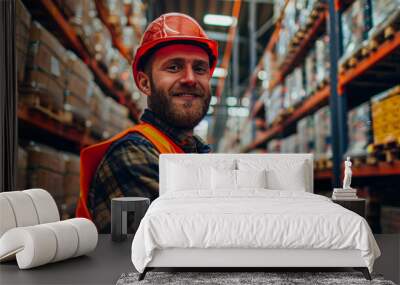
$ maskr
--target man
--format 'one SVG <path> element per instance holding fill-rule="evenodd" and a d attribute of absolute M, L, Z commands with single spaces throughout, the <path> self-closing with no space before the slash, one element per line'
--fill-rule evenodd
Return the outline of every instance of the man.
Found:
<path fill-rule="evenodd" d="M 142 116 L 140 124 L 116 136 L 110 140 L 83 150 L 81 154 L 81 194 L 77 209 L 77 216 L 92 218 L 100 232 L 110 232 L 110 207 L 112 198 L 123 196 L 135 196 L 148 197 L 152 200 L 158 197 L 159 166 L 159 153 L 208 153 L 211 149 L 193 134 L 193 128 L 200 122 L 207 112 L 210 101 L 210 80 L 218 55 L 216 42 L 209 39 L 197 22 L 186 14 L 170 13 L 159 17 L 149 25 L 144 34 L 133 63 L 133 72 L 136 85 L 147 98 L 148 107 Z"/>

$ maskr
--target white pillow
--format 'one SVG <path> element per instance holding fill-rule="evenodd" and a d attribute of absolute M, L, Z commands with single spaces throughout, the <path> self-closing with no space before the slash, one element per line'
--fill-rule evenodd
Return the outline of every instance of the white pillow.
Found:
<path fill-rule="evenodd" d="M 253 171 L 262 169 L 266 169 L 266 176 L 267 186 L 266 188 L 274 190 L 304 191 L 306 191 L 308 182 L 306 177 L 307 173 L 306 169 L 307 165 L 305 160 L 292 160 L 288 159 L 276 160 L 263 160 L 259 159 L 253 160 L 248 160 L 238 159 L 238 170 L 251 170 Z"/>
<path fill-rule="evenodd" d="M 167 167 L 167 178 L 166 185 L 167 191 L 174 191 L 197 190 L 211 190 L 211 168 L 220 169 L 235 169 L 236 164 L 236 160 L 224 160 L 198 161 L 194 162 L 189 159 L 181 159 L 173 162 L 168 162 Z"/>
<path fill-rule="evenodd" d="M 239 170 L 234 170 L 218 169 L 212 168 L 211 172 L 212 190 L 237 190 L 243 188 L 266 188 L 266 170 L 253 171 Z"/>
<path fill-rule="evenodd" d="M 267 189 L 277 190 L 300 191 L 306 192 L 306 179 L 305 174 L 304 167 L 295 167 L 297 168 L 290 169 L 290 173 L 287 173 L 284 171 L 276 169 L 272 169 L 267 171 Z"/>
<path fill-rule="evenodd" d="M 266 177 L 267 172 L 264 168 L 263 170 L 256 170 L 252 171 L 248 170 L 236 170 L 236 174 L 237 188 L 267 188 L 267 175 Z"/>
<path fill-rule="evenodd" d="M 179 164 L 171 163 L 170 162 L 168 171 L 169 175 L 167 182 L 167 189 L 171 191 L 181 191 L 197 189 L 211 189 L 210 168 L 190 165 L 192 166 L 187 166 Z"/>
<path fill-rule="evenodd" d="M 236 170 L 222 169 L 211 168 L 211 175 L 212 187 L 210 187 L 214 190 L 222 189 L 231 191 L 236 189 L 237 182 L 236 181 Z"/>

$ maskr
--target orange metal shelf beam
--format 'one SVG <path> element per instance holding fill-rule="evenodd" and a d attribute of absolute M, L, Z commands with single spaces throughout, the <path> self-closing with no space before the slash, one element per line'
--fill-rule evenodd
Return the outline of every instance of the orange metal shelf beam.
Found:
<path fill-rule="evenodd" d="M 397 32 L 392 39 L 388 40 L 381 44 L 375 52 L 371 53 L 371 55 L 366 58 L 361 60 L 355 67 L 350 69 L 339 75 L 338 84 L 339 94 L 342 94 L 345 86 L 369 69 L 378 62 L 393 52 L 400 47 L 400 32 Z"/>
<path fill-rule="evenodd" d="M 79 55 L 86 64 L 90 58 L 90 56 L 81 42 L 75 31 L 66 20 L 61 12 L 58 7 L 54 4 L 52 0 L 40 0 L 42 4 L 47 11 L 51 17 L 52 21 L 56 23 L 64 35 L 67 40 Z"/>
<path fill-rule="evenodd" d="M 45 114 L 37 110 L 28 107 L 23 105 L 19 105 L 18 108 L 17 114 L 19 121 L 20 121 L 34 128 L 37 128 L 45 131 L 51 134 L 72 142 L 76 144 L 78 149 L 80 149 L 85 146 L 97 143 L 98 141 L 91 137 L 87 134 L 76 129 L 76 127 L 63 124 L 63 123 L 49 117 Z"/>
<path fill-rule="evenodd" d="M 284 125 L 286 126 L 302 118 L 316 108 L 320 106 L 327 105 L 329 100 L 329 96 L 330 94 L 328 85 L 326 85 L 326 86 L 304 101 L 302 105 L 295 109 L 291 115 L 284 121 Z"/>
<path fill-rule="evenodd" d="M 47 11 L 50 16 L 52 21 L 58 26 L 64 35 L 66 39 L 73 48 L 88 66 L 90 67 L 97 77 L 114 97 L 118 98 L 120 103 L 125 105 L 127 92 L 118 91 L 114 88 L 112 79 L 99 68 L 97 62 L 93 59 L 91 59 L 90 55 L 86 49 L 81 42 L 74 29 L 72 28 L 59 9 L 52 0 L 40 0 L 43 6 Z"/>
<path fill-rule="evenodd" d="M 368 177 L 374 177 L 389 176 L 400 175 L 400 161 L 395 161 L 397 162 L 391 163 L 382 162 L 375 166 L 366 165 L 352 168 L 352 173 L 353 177 L 359 178 Z M 314 175 L 314 179 L 318 180 L 331 179 L 333 174 L 331 170 L 323 170 L 319 171 L 315 171 Z"/>
<path fill-rule="evenodd" d="M 278 134 L 283 131 L 283 129 L 282 125 L 279 124 L 268 129 L 260 138 L 256 140 L 248 146 L 244 148 L 243 148 L 241 152 L 245 153 L 255 149 L 259 146 L 264 143 Z"/>
<path fill-rule="evenodd" d="M 354 178 L 355 177 L 364 177 L 379 176 L 400 175 L 400 162 L 398 161 L 392 164 L 388 163 L 380 163 L 376 166 L 368 166 L 368 165 L 360 167 L 354 168 L 352 170 Z"/>
<path fill-rule="evenodd" d="M 262 99 L 260 97 L 255 103 L 251 112 L 250 116 L 251 118 L 255 118 L 259 111 L 260 112 L 264 107 L 264 103 Z"/>
<path fill-rule="evenodd" d="M 332 171 L 333 170 L 321 170 L 317 171 L 314 171 L 314 180 L 325 180 L 332 179 L 333 174 Z"/>

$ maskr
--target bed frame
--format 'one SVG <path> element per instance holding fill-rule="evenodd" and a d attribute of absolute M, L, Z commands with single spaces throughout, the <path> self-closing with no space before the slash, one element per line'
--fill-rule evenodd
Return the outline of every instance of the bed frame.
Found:
<path fill-rule="evenodd" d="M 338 268 L 349 267 L 362 272 L 367 281 L 372 279 L 359 250 L 300 249 L 275 249 L 221 248 L 198 249 L 196 248 L 168 248 L 170 249 L 155 250 L 152 261 L 148 264 L 143 273 L 139 274 L 139 280 L 143 280 L 147 272 L 156 268 L 231 268 L 237 271 L 245 271 L 250 269 L 259 268 Z M 282 159 L 305 160 L 308 174 L 308 186 L 306 190 L 313 193 L 313 156 L 310 154 L 265 154 L 261 157 L 268 159 Z M 260 154 L 184 154 L 187 159 L 203 160 L 218 159 L 249 159 L 260 158 Z M 182 154 L 162 154 L 159 161 L 160 173 L 160 196 L 166 191 L 163 186 L 168 178 L 167 175 L 167 162 L 173 160 L 182 160 Z"/>
<path fill-rule="evenodd" d="M 172 249 L 156 250 L 154 253 L 153 259 L 139 276 L 139 280 L 143 280 L 147 272 L 157 268 L 231 268 L 240 271 L 245 271 L 249 269 L 260 268 L 328 268 L 349 267 L 362 272 L 367 281 L 372 279 L 359 250 L 338 250 L 316 249 L 239 249 L 235 248 L 219 249 L 212 248 L 208 249 L 178 248 L 170 248 Z"/>

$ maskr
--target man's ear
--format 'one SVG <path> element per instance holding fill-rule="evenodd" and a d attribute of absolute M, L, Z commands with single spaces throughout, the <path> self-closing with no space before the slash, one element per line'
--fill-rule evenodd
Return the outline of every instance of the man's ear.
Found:
<path fill-rule="evenodd" d="M 141 92 L 143 92 L 145 95 L 150 96 L 151 94 L 151 88 L 150 79 L 148 75 L 142 71 L 139 71 L 137 75 L 138 86 L 137 86 Z"/>

